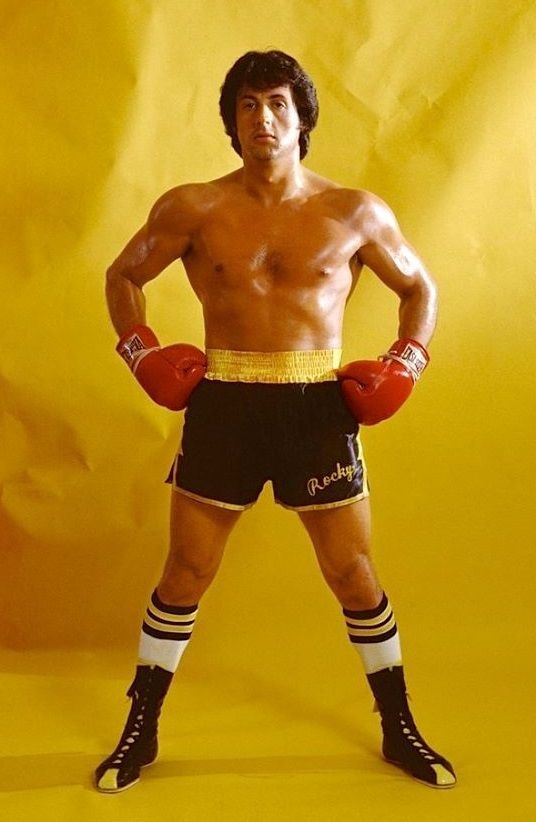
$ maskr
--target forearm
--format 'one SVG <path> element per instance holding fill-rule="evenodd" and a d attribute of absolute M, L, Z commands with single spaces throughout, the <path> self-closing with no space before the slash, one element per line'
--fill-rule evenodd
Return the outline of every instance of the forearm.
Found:
<path fill-rule="evenodd" d="M 426 347 L 429 343 L 434 333 L 437 317 L 437 290 L 431 282 L 416 288 L 400 296 L 399 317 L 399 326 L 398 333 L 399 339 L 414 339 Z"/>
<path fill-rule="evenodd" d="M 117 334 L 121 336 L 136 324 L 146 325 L 146 302 L 142 289 L 134 283 L 112 269 L 108 269 L 106 280 L 106 298 L 110 317 Z"/>

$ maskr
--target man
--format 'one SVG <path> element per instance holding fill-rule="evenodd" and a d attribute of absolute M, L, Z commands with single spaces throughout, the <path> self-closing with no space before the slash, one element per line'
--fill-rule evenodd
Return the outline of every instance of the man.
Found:
<path fill-rule="evenodd" d="M 133 704 L 117 749 L 96 769 L 96 785 L 101 792 L 120 792 L 138 781 L 140 768 L 155 761 L 157 753 L 157 723 L 164 698 L 192 632 L 199 601 L 216 574 L 228 536 L 243 510 L 254 504 L 266 480 L 272 480 L 276 501 L 297 512 L 311 539 L 324 577 L 342 606 L 351 640 L 359 653 L 382 720 L 384 757 L 432 787 L 451 787 L 456 781 L 451 764 L 430 748 L 418 732 L 408 706 L 397 627 L 387 596 L 378 581 L 370 554 L 368 487 L 358 424 L 373 424 L 393 414 L 407 397 L 429 359 L 426 349 L 435 327 L 437 292 L 429 274 L 401 233 L 393 213 L 383 201 L 368 192 L 344 189 L 301 166 L 318 113 L 315 86 L 294 59 L 281 52 L 248 52 L 230 68 L 221 90 L 220 109 L 227 133 L 243 163 L 237 171 L 208 183 L 179 186 L 164 194 L 152 209 L 146 222 L 107 271 L 107 300 L 112 321 L 120 338 L 117 349 L 153 400 L 175 411 L 187 407 L 181 447 L 167 480 L 172 483 L 170 549 L 162 576 L 150 599 L 141 633 L 136 676 L 128 692 Z M 399 297 L 399 338 L 381 360 L 351 363 L 340 370 L 342 320 L 345 306 L 365 264 Z M 183 343 L 161 348 L 153 331 L 146 326 L 143 286 L 179 257 L 203 308 L 206 353 Z"/>

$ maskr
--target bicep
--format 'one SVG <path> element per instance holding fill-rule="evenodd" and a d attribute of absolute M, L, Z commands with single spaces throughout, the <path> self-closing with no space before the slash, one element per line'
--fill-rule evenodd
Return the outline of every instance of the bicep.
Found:
<path fill-rule="evenodd" d="M 108 269 L 109 274 L 122 276 L 141 288 L 144 284 L 155 278 L 171 263 L 185 254 L 190 244 L 190 235 L 188 221 L 173 211 L 166 194 L 152 208 L 145 225 L 138 230 Z"/>
<path fill-rule="evenodd" d="M 371 205 L 365 226 L 365 241 L 357 253 L 359 261 L 371 269 L 384 284 L 401 296 L 423 286 L 433 286 L 430 275 L 415 250 L 405 238 L 391 209 L 376 197 L 375 202 Z"/>

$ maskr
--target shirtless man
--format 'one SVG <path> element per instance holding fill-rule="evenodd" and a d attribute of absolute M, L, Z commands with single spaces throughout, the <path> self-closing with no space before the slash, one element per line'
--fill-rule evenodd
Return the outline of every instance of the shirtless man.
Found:
<path fill-rule="evenodd" d="M 107 272 L 107 298 L 111 319 L 120 338 L 117 349 L 153 400 L 175 411 L 187 407 L 181 447 L 167 479 L 172 485 L 169 554 L 159 583 L 151 595 L 141 631 L 136 676 L 127 693 L 133 704 L 116 750 L 96 769 L 96 786 L 101 792 L 116 793 L 138 782 L 140 768 L 155 761 L 157 753 L 157 722 L 165 696 L 192 631 L 199 601 L 216 574 L 227 539 L 241 512 L 255 502 L 266 480 L 272 480 L 276 502 L 297 512 L 311 539 L 321 571 L 342 608 L 351 641 L 358 652 L 382 719 L 384 757 L 427 785 L 446 788 L 457 782 L 450 762 L 431 749 L 418 732 L 408 706 L 397 627 L 389 601 L 378 581 L 370 554 L 370 518 L 366 470 L 359 438 L 359 424 L 373 424 L 393 414 L 407 397 L 428 361 L 426 349 L 435 327 L 437 291 L 429 274 L 401 232 L 390 207 L 370 192 L 343 188 L 301 166 L 318 113 L 315 86 L 294 59 L 279 51 L 246 53 L 229 71 L 221 90 L 220 111 L 233 147 L 242 158 L 242 168 L 209 183 L 177 186 L 158 199 L 148 218 Z M 380 360 L 351 363 L 340 369 L 342 323 L 345 306 L 356 285 L 363 265 L 367 265 L 399 299 L 398 340 Z M 179 257 L 203 309 L 206 352 L 181 344 L 161 348 L 153 331 L 146 326 L 143 286 Z"/>

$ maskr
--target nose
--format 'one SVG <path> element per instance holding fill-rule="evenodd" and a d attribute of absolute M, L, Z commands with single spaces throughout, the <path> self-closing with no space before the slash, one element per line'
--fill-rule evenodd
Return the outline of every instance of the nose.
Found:
<path fill-rule="evenodd" d="M 272 111 L 268 105 L 263 104 L 258 107 L 257 112 L 257 121 L 259 125 L 266 125 L 272 123 Z"/>

